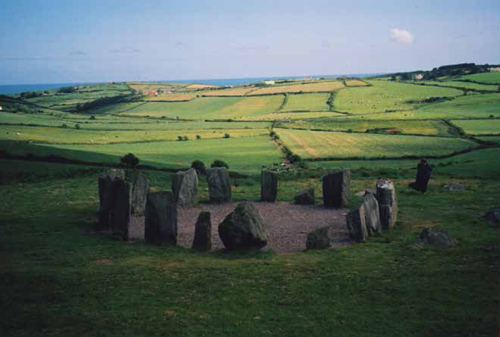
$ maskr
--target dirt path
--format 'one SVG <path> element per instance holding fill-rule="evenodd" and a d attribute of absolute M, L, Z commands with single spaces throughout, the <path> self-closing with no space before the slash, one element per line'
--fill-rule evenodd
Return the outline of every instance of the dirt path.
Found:
<path fill-rule="evenodd" d="M 306 241 L 307 233 L 321 227 L 332 226 L 338 231 L 338 236 L 332 246 L 337 247 L 348 245 L 352 243 L 348 235 L 345 220 L 347 209 L 328 209 L 321 206 L 310 206 L 294 205 L 287 202 L 269 203 L 255 201 L 254 205 L 266 222 L 268 237 L 268 248 L 278 253 L 286 253 L 303 251 L 306 247 Z M 231 211 L 236 207 L 236 203 L 218 205 L 204 204 L 191 208 L 178 208 L 178 244 L 189 249 L 193 241 L 196 219 L 201 211 L 207 211 L 211 212 L 212 230 L 212 249 L 219 249 L 224 248 L 218 234 L 218 226 Z"/>

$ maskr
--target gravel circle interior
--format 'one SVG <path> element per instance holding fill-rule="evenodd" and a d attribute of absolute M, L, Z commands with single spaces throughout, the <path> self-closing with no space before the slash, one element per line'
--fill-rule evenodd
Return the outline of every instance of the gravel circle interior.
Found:
<path fill-rule="evenodd" d="M 352 244 L 347 230 L 345 217 L 349 209 L 330 209 L 316 205 L 296 205 L 286 202 L 269 203 L 265 202 L 253 202 L 254 205 L 266 223 L 268 238 L 267 248 L 279 253 L 287 253 L 305 251 L 307 233 L 326 226 L 334 226 L 336 235 L 332 243 L 333 248 Z M 212 250 L 225 248 L 218 234 L 218 225 L 223 221 L 225 217 L 235 209 L 237 202 L 228 204 L 200 204 L 194 207 L 178 207 L 178 245 L 188 248 L 192 246 L 196 221 L 201 211 L 211 212 L 212 234 Z"/>

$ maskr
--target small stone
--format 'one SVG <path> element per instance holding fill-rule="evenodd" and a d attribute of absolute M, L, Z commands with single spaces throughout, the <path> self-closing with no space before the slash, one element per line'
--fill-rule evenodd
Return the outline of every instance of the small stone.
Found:
<path fill-rule="evenodd" d="M 364 242 L 368 236 L 368 232 L 366 227 L 364 206 L 363 205 L 351 210 L 346 216 L 346 222 L 350 237 L 354 240 L 358 242 Z"/>
<path fill-rule="evenodd" d="M 333 208 L 347 207 L 349 202 L 350 182 L 350 170 L 338 170 L 340 171 L 333 172 L 326 175 L 322 178 L 323 196 L 324 204 L 326 207 Z"/>
<path fill-rule="evenodd" d="M 261 173 L 261 201 L 271 202 L 275 202 L 277 198 L 278 184 L 278 176 L 276 172 L 267 170 L 263 170 Z"/>
<path fill-rule="evenodd" d="M 212 243 L 211 242 L 211 212 L 200 212 L 197 221 L 195 225 L 195 232 L 193 244 L 192 249 L 200 251 L 210 251 Z"/>
<path fill-rule="evenodd" d="M 252 203 L 247 202 L 243 202 L 238 204 L 234 211 L 227 216 L 218 228 L 220 237 L 225 247 L 229 250 L 239 250 L 260 249 L 267 244 L 266 224 Z"/>
<path fill-rule="evenodd" d="M 315 204 L 315 200 L 314 189 L 312 188 L 308 188 L 297 193 L 294 197 L 294 202 L 295 204 L 304 205 L 313 205 Z"/>
<path fill-rule="evenodd" d="M 446 184 L 442 187 L 447 191 L 452 191 L 450 192 L 457 191 L 463 191 L 467 189 L 462 185 L 458 183 L 454 182 L 451 182 Z"/>
<path fill-rule="evenodd" d="M 307 249 L 329 249 L 331 246 L 331 239 L 333 235 L 333 228 L 328 226 L 327 226 L 308 233 L 307 237 L 306 246 Z"/>
<path fill-rule="evenodd" d="M 164 243 L 176 245 L 177 241 L 177 207 L 172 193 L 168 192 L 157 192 L 153 193 L 149 193 L 147 199 L 145 218 L 145 239 L 147 243 Z"/>
<path fill-rule="evenodd" d="M 220 167 L 215 167 L 207 170 L 207 181 L 209 189 L 209 194 L 210 202 L 215 203 L 223 203 L 231 201 L 231 190 L 229 173 L 226 168 Z"/>
<path fill-rule="evenodd" d="M 197 203 L 198 183 L 198 177 L 195 169 L 193 167 L 187 171 L 181 172 L 177 172 L 173 179 L 172 184 L 172 190 L 176 201 L 178 206 L 187 206 L 191 207 Z"/>
<path fill-rule="evenodd" d="M 448 232 L 444 230 L 438 230 L 431 228 L 425 228 L 419 236 L 419 242 L 423 244 L 427 244 L 442 248 L 447 248 L 453 246 L 457 244 L 456 240 L 450 236 Z"/>
<path fill-rule="evenodd" d="M 500 207 L 496 207 L 491 209 L 483 216 L 490 224 L 495 225 L 499 225 L 500 223 Z"/>

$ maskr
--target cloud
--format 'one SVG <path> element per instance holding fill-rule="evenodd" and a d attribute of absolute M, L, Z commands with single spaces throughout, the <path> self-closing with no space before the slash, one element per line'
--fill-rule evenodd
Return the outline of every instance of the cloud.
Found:
<path fill-rule="evenodd" d="M 398 28 L 394 28 L 390 30 L 390 35 L 391 39 L 399 43 L 410 44 L 413 42 L 414 38 L 412 34 L 407 30 Z"/>
<path fill-rule="evenodd" d="M 140 53 L 140 50 L 127 46 L 126 46 L 118 49 L 116 49 L 110 50 L 111 53 L 118 54 L 135 54 Z"/>
<path fill-rule="evenodd" d="M 86 56 L 89 55 L 85 52 L 78 50 L 74 50 L 69 53 L 70 56 Z"/>

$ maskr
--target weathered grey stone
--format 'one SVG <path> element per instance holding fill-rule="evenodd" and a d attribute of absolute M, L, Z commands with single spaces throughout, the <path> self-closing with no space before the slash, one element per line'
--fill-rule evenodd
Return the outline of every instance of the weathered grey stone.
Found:
<path fill-rule="evenodd" d="M 173 179 L 172 184 L 172 190 L 176 201 L 178 206 L 192 206 L 197 203 L 198 183 L 198 177 L 195 169 L 192 168 L 187 171 L 181 172 L 177 172 Z"/>
<path fill-rule="evenodd" d="M 450 192 L 457 191 L 463 191 L 467 189 L 462 185 L 458 183 L 454 182 L 451 182 L 446 184 L 442 187 L 447 191 L 452 191 Z"/>
<path fill-rule="evenodd" d="M 121 236 L 124 240 L 128 240 L 128 231 L 130 216 L 130 184 L 119 178 L 115 178 L 113 182 L 115 193 L 116 191 L 115 198 L 112 210 L 110 214 L 111 229 L 113 233 Z"/>
<path fill-rule="evenodd" d="M 228 215 L 218 227 L 219 235 L 225 247 L 230 250 L 260 249 L 267 244 L 266 224 L 252 203 L 247 202 L 243 202 L 238 204 L 234 211 Z"/>
<path fill-rule="evenodd" d="M 133 185 L 132 189 L 131 208 L 131 215 L 129 224 L 128 229 L 128 239 L 143 241 L 145 240 L 145 213 L 147 198 L 149 191 L 149 184 L 146 178 L 140 173 L 136 178 Z"/>
<path fill-rule="evenodd" d="M 108 178 L 112 180 L 113 180 L 116 178 L 120 178 L 121 180 L 125 180 L 125 170 L 121 169 L 108 169 L 103 172 L 103 178 Z"/>
<path fill-rule="evenodd" d="M 350 237 L 354 240 L 358 242 L 364 242 L 368 236 L 368 232 L 366 227 L 364 206 L 363 205 L 351 210 L 346 216 L 346 222 Z"/>
<path fill-rule="evenodd" d="M 200 212 L 199 216 L 195 225 L 195 233 L 192 248 L 199 251 L 210 251 L 212 245 L 211 238 L 211 212 Z"/>
<path fill-rule="evenodd" d="M 261 201 L 275 202 L 277 198 L 278 184 L 278 176 L 276 172 L 267 170 L 263 170 L 261 173 Z"/>
<path fill-rule="evenodd" d="M 230 182 L 229 173 L 226 168 L 220 167 L 215 167 L 207 170 L 207 181 L 209 189 L 209 194 L 210 202 L 215 203 L 223 203 L 231 201 L 231 189 Z"/>
<path fill-rule="evenodd" d="M 306 205 L 313 205 L 315 204 L 315 200 L 314 189 L 312 188 L 308 188 L 297 193 L 294 197 L 294 202 L 295 204 Z"/>
<path fill-rule="evenodd" d="M 366 194 L 363 199 L 363 205 L 365 217 L 365 224 L 369 235 L 371 236 L 375 233 L 379 233 L 382 231 L 382 227 L 380 217 L 379 205 L 376 198 L 373 194 Z"/>
<path fill-rule="evenodd" d="M 380 214 L 380 218 L 383 230 L 389 230 L 393 229 L 396 223 L 397 219 L 398 209 L 398 205 L 396 193 L 394 185 L 391 181 L 380 180 L 376 182 L 376 197 L 379 204 Z"/>
<path fill-rule="evenodd" d="M 331 208 L 334 207 L 338 208 L 343 207 L 347 207 L 349 202 L 350 180 L 350 170 L 342 170 L 334 172 L 325 175 L 322 179 L 323 195 L 324 205 Z"/>
<path fill-rule="evenodd" d="M 500 225 L 500 207 L 496 207 L 491 209 L 484 215 L 484 217 L 487 221 L 493 225 Z"/>
<path fill-rule="evenodd" d="M 130 214 L 130 204 L 129 200 L 130 190 L 130 185 L 122 179 L 125 175 L 123 170 L 117 170 L 113 169 L 104 172 L 102 176 L 98 178 L 99 206 L 97 230 L 112 232 L 118 234 L 128 233 L 123 228 L 127 227 Z"/>
<path fill-rule="evenodd" d="M 154 193 L 149 193 L 147 199 L 145 218 L 145 239 L 147 243 L 164 243 L 176 245 L 177 241 L 177 207 L 172 193 L 168 192 L 158 192 Z"/>
<path fill-rule="evenodd" d="M 450 247 L 456 245 L 457 241 L 449 235 L 448 231 L 442 230 L 438 230 L 431 228 L 425 228 L 419 236 L 419 242 L 425 244 L 429 244 L 437 247 L 444 248 Z"/>
<path fill-rule="evenodd" d="M 311 232 L 307 234 L 306 249 L 328 249 L 331 247 L 331 243 L 334 230 L 332 226 L 326 226 L 328 227 L 323 227 Z"/>

